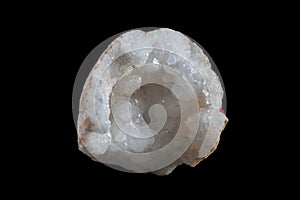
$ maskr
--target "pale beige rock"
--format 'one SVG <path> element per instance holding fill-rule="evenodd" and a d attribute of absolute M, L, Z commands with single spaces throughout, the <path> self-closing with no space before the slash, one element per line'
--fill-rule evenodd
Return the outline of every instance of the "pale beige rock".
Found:
<path fill-rule="evenodd" d="M 134 30 L 123 34 L 114 41 L 101 56 L 87 79 L 81 96 L 78 123 L 78 133 L 79 149 L 94 160 L 110 165 L 120 170 L 142 173 L 151 172 L 161 175 L 169 174 L 178 165 L 183 163 L 194 166 L 207 157 L 215 150 L 219 142 L 221 133 L 228 119 L 220 110 L 222 105 L 223 90 L 219 79 L 215 72 L 211 70 L 211 64 L 201 48 L 184 35 L 178 32 L 168 29 L 160 29 L 149 32 L 144 32 L 140 30 Z"/>

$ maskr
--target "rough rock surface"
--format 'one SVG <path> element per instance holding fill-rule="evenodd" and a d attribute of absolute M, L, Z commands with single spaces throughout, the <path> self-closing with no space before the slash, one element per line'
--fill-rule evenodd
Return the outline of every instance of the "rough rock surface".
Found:
<path fill-rule="evenodd" d="M 123 34 L 115 40 L 111 44 L 101 56 L 87 79 L 81 96 L 78 120 L 78 137 L 79 149 L 94 160 L 104 163 L 119 170 L 142 173 L 149 172 L 161 175 L 169 174 L 178 165 L 183 163 L 194 166 L 207 157 L 217 148 L 221 132 L 226 125 L 227 119 L 222 111 L 221 113 L 223 92 L 219 78 L 211 68 L 211 64 L 201 48 L 184 35 L 178 32 L 168 29 L 159 29 L 149 32 L 144 32 L 140 30 L 134 30 Z"/>

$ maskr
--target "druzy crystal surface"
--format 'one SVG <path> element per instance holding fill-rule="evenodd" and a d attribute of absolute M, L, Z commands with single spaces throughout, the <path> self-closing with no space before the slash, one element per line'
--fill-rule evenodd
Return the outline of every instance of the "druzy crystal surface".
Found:
<path fill-rule="evenodd" d="M 228 120 L 225 115 L 222 108 L 223 89 L 219 78 L 216 73 L 212 70 L 210 61 L 200 46 L 181 33 L 170 29 L 161 28 L 156 30 L 145 32 L 141 30 L 132 30 L 121 35 L 112 42 L 100 57 L 87 78 L 81 95 L 79 113 L 77 126 L 79 149 L 93 159 L 119 170 L 139 173 L 150 172 L 160 175 L 167 175 L 180 164 L 195 166 L 202 160 L 208 157 L 216 148 L 219 142 L 220 135 Z"/>

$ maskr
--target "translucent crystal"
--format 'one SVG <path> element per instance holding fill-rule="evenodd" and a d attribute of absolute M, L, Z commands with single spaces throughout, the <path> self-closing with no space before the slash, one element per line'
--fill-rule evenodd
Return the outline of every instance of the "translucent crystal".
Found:
<path fill-rule="evenodd" d="M 95 65 L 87 79 L 81 97 L 77 128 L 78 132 L 79 149 L 93 159 L 123 171 L 140 173 L 151 172 L 160 175 L 165 175 L 170 173 L 179 165 L 183 163 L 194 166 L 207 157 L 215 150 L 220 139 L 220 135 L 228 120 L 221 110 L 222 106 L 223 90 L 219 78 L 211 68 L 211 63 L 200 47 L 183 34 L 169 29 L 160 29 L 147 32 L 139 30 L 134 30 L 124 33 L 111 43 Z"/>

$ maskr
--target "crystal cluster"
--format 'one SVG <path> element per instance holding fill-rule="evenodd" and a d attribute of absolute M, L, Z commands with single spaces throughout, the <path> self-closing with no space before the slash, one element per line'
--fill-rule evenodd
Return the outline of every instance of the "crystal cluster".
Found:
<path fill-rule="evenodd" d="M 169 174 L 179 165 L 183 163 L 194 167 L 202 160 L 210 155 L 216 148 L 219 141 L 221 132 L 226 125 L 227 119 L 222 109 L 223 90 L 219 78 L 211 68 L 210 61 L 199 46 L 181 33 L 168 29 L 162 29 L 146 32 L 139 30 L 134 30 L 124 33 L 114 40 L 101 56 L 89 75 L 84 86 L 80 101 L 80 106 L 77 126 L 79 149 L 93 159 L 119 170 L 139 173 L 150 172 L 161 175 Z"/>

